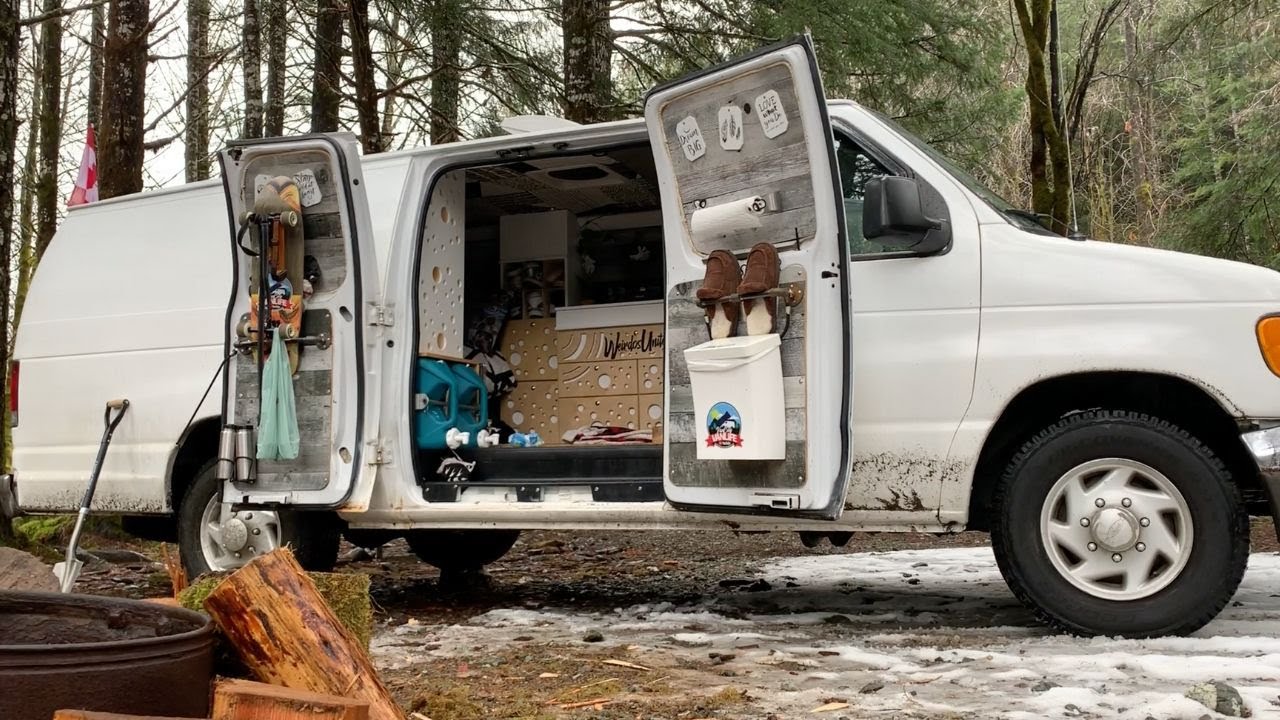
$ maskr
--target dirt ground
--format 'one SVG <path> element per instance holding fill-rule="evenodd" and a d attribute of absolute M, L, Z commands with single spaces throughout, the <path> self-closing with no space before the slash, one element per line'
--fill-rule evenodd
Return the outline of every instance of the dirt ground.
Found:
<path fill-rule="evenodd" d="M 786 675 L 807 677 L 804 662 L 787 658 L 783 648 L 738 632 L 729 645 L 673 644 L 671 638 L 702 633 L 737 616 L 785 613 L 788 587 L 774 587 L 760 577 L 761 566 L 786 567 L 786 558 L 919 549 L 967 548 L 989 544 L 986 534 L 925 535 L 857 534 L 845 548 L 804 548 L 794 534 L 738 535 L 725 531 L 607 533 L 526 532 L 513 550 L 482 576 L 442 583 L 439 572 L 415 560 L 401 540 L 390 544 L 372 558 L 343 560 L 337 570 L 369 574 L 376 608 L 375 655 L 386 684 L 417 720 L 470 720 L 478 718 L 739 718 L 789 717 L 831 705 L 829 717 L 957 717 L 947 706 L 914 700 L 915 690 L 906 689 L 897 710 L 841 714 L 861 692 L 881 681 L 858 665 L 847 677 L 868 678 L 860 687 L 825 696 L 791 684 Z M 116 542 L 104 553 L 115 561 L 87 564 L 77 591 L 131 597 L 167 595 L 168 580 L 155 560 L 156 546 Z M 858 601 L 869 606 L 804 639 L 816 647 L 854 632 L 843 625 L 857 621 L 857 633 L 892 631 L 905 622 L 900 613 L 885 621 L 885 607 L 932 597 L 870 593 Z M 981 601 L 963 623 L 974 626 L 1035 626 L 1010 597 L 997 582 L 982 582 Z M 680 613 L 703 606 L 713 607 L 710 621 L 695 612 L 676 616 L 677 626 L 653 635 L 647 608 L 681 608 Z M 952 650 L 974 645 L 974 635 L 962 632 L 941 637 L 909 636 L 894 642 L 921 643 Z M 1255 553 L 1276 553 L 1276 535 L 1269 521 L 1258 520 L 1252 532 Z M 933 612 L 927 605 L 904 608 L 909 629 L 915 616 Z M 770 695 L 784 695 L 801 705 L 783 712 Z M 737 655 L 756 657 L 745 674 Z M 755 677 L 762 662 L 773 675 Z"/>

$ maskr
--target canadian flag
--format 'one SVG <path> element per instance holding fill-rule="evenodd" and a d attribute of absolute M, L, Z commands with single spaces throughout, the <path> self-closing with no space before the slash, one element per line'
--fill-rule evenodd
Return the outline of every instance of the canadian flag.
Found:
<path fill-rule="evenodd" d="M 67 202 L 68 207 L 90 203 L 98 200 L 97 164 L 96 157 L 96 138 L 94 126 L 91 122 L 88 126 L 87 137 L 79 172 L 73 192 Z"/>

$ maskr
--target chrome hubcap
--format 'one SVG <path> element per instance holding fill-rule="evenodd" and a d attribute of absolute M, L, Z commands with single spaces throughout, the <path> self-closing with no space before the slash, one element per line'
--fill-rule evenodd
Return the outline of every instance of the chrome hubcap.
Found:
<path fill-rule="evenodd" d="M 1042 507 L 1040 527 L 1043 546 L 1052 564 L 1072 585 L 1096 597 L 1117 600 L 1135 600 L 1152 595 L 1170 584 L 1185 567 L 1192 548 L 1193 531 L 1189 507 L 1179 490 L 1165 475 L 1145 464 L 1122 458 L 1108 458 L 1087 462 L 1065 473 L 1052 487 Z"/>
<path fill-rule="evenodd" d="M 218 497 L 212 497 L 204 510 L 201 522 L 201 549 L 206 564 L 213 571 L 231 570 L 240 567 L 258 555 L 269 552 L 280 546 L 280 525 L 278 513 L 254 509 L 238 511 L 232 509 L 230 504 L 222 503 Z"/>

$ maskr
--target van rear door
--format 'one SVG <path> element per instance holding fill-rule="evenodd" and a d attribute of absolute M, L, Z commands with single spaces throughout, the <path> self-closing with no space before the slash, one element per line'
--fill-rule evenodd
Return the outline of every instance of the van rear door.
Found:
<path fill-rule="evenodd" d="M 240 504 L 275 504 L 359 510 L 367 507 L 377 465 L 379 328 L 387 322 L 381 310 L 373 239 L 356 137 L 345 133 L 234 142 L 219 154 L 230 222 L 235 279 L 227 314 L 227 353 L 234 353 L 225 375 L 223 416 L 228 426 L 260 428 L 257 323 L 261 295 L 265 295 L 269 313 L 282 332 L 296 370 L 292 377 L 299 440 L 296 458 L 258 459 L 255 477 L 242 472 L 224 485 L 224 501 Z M 260 228 L 264 216 L 275 214 L 278 227 Z M 296 219 L 279 208 L 300 206 Z M 267 277 L 266 294 L 261 293 L 260 277 Z M 263 338 L 270 348 L 270 329 Z"/>
<path fill-rule="evenodd" d="M 852 378 L 845 227 L 832 130 L 811 42 L 807 35 L 654 89 L 646 98 L 645 115 L 661 187 L 667 267 L 667 411 L 664 489 L 668 501 L 682 510 L 775 514 L 833 520 L 840 515 L 850 471 Z M 757 272 L 776 289 L 744 295 L 737 286 L 709 290 L 700 297 L 708 260 L 732 276 L 725 251 L 754 275 L 750 257 L 759 243 Z M 775 309 L 773 321 L 757 315 L 727 326 L 728 309 L 768 307 Z M 707 296 L 723 290 L 729 295 L 709 313 Z M 779 283 L 770 283 L 768 266 L 780 269 Z M 730 326 L 730 337 L 704 344 Z"/>

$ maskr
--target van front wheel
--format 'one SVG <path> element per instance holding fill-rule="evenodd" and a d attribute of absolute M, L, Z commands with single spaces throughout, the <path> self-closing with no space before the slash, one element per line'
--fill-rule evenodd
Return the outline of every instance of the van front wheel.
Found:
<path fill-rule="evenodd" d="M 1212 620 L 1236 592 L 1247 564 L 1249 547 L 1248 516 L 1239 492 L 1223 464 L 1209 448 L 1187 432 L 1166 421 L 1134 412 L 1092 411 L 1069 416 L 1042 431 L 1024 445 L 1007 468 L 997 492 L 997 514 L 992 530 L 992 543 L 1000 569 L 1014 594 L 1048 624 L 1073 634 L 1142 637 L 1190 633 Z"/>
<path fill-rule="evenodd" d="M 405 538 L 411 551 L 421 560 L 445 572 L 477 570 L 500 559 L 513 547 L 520 534 L 519 530 L 420 530 L 406 533 Z"/>
<path fill-rule="evenodd" d="M 254 558 L 284 545 L 291 547 L 300 564 L 309 571 L 330 571 L 336 562 L 340 536 L 335 524 L 327 514 L 251 509 L 236 511 L 221 501 L 222 485 L 215 476 L 213 462 L 200 470 L 182 501 L 178 517 L 178 536 L 181 559 L 189 577 L 194 578 L 206 573 L 236 570 Z"/>

